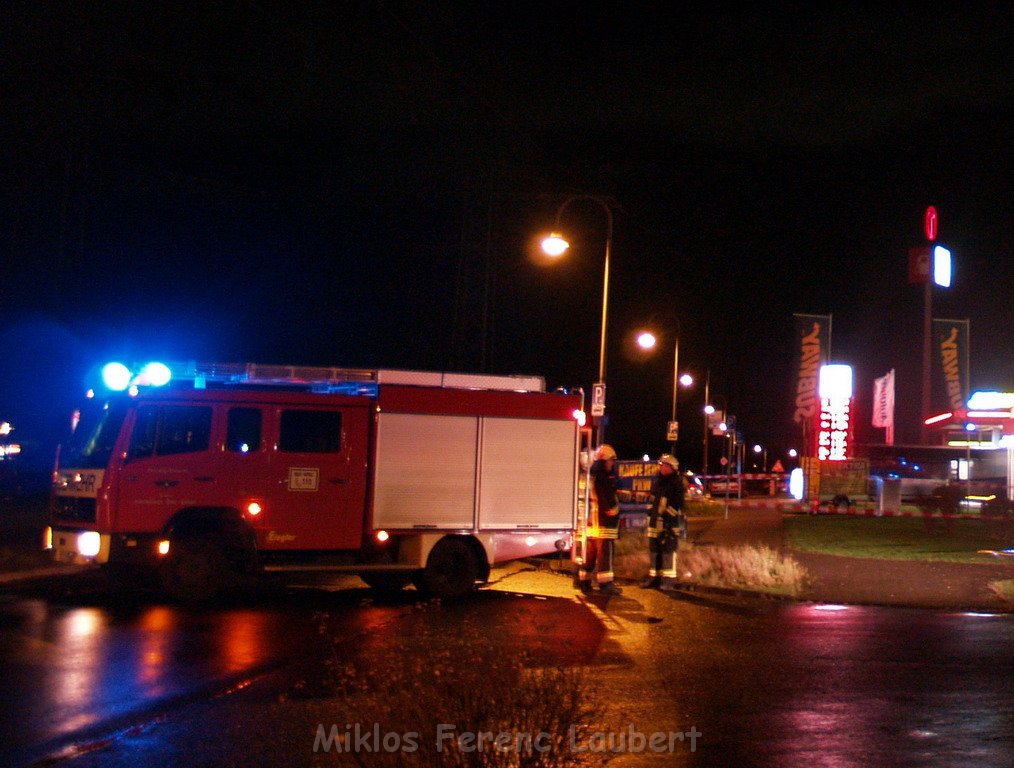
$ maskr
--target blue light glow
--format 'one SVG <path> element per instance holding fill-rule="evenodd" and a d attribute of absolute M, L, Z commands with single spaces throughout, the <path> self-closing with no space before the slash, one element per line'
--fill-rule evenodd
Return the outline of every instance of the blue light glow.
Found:
<path fill-rule="evenodd" d="M 131 372 L 124 364 L 117 362 L 112 362 L 105 365 L 102 369 L 102 379 L 105 386 L 109 389 L 115 391 L 123 391 L 127 389 L 130 384 L 132 376 Z"/>
<path fill-rule="evenodd" d="M 172 375 L 170 369 L 164 364 L 160 362 L 150 362 L 143 367 L 139 379 L 139 383 L 144 383 L 153 386 L 163 386 L 169 383 Z"/>

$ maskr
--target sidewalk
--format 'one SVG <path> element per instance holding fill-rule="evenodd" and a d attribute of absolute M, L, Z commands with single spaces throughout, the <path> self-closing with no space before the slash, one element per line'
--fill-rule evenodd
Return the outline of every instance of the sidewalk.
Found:
<path fill-rule="evenodd" d="M 981 564 L 855 558 L 795 551 L 788 548 L 782 524 L 783 513 L 777 510 L 730 508 L 729 518 L 705 519 L 691 529 L 691 542 L 701 546 L 765 545 L 792 557 L 805 567 L 812 579 L 799 597 L 810 601 L 917 607 L 954 610 L 1009 611 L 1009 607 L 987 587 L 988 582 L 1014 578 L 1014 563 Z"/>

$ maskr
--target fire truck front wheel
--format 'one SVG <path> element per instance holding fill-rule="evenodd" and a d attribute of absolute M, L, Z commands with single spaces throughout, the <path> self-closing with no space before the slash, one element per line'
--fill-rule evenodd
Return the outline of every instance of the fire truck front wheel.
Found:
<path fill-rule="evenodd" d="M 211 599 L 221 592 L 227 585 L 224 578 L 231 570 L 223 551 L 215 543 L 197 538 L 190 538 L 173 541 L 170 552 L 159 573 L 162 588 L 173 598 L 183 602 L 203 602 Z"/>
<path fill-rule="evenodd" d="M 419 580 L 424 591 L 438 597 L 452 599 L 462 597 L 473 591 L 479 576 L 479 565 L 472 547 L 465 541 L 459 538 L 444 538 L 435 545 L 428 558 Z"/>

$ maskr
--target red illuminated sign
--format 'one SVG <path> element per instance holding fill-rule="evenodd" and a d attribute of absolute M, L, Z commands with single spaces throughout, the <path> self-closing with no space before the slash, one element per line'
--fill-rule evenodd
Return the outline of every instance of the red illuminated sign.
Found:
<path fill-rule="evenodd" d="M 929 206 L 926 210 L 924 217 L 924 229 L 927 240 L 932 242 L 936 240 L 938 232 L 938 217 L 937 212 L 934 206 Z"/>

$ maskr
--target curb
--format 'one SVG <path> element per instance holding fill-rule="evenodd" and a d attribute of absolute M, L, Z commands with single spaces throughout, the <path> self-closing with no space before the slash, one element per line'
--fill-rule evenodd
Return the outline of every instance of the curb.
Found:
<path fill-rule="evenodd" d="M 687 595 L 709 595 L 732 598 L 803 605 L 845 605 L 857 607 L 901 608 L 921 610 L 953 612 L 986 612 L 998 615 L 1014 614 L 1014 605 L 1003 605 L 986 607 L 980 604 L 924 605 L 917 602 L 907 603 L 882 602 L 874 600 L 846 600 L 827 598 L 812 595 L 808 596 L 797 596 L 759 591 L 743 587 L 725 587 L 684 582 L 678 582 L 676 588 L 678 592 Z M 541 571 L 569 578 L 573 578 L 573 573 L 550 566 L 536 558 L 522 558 L 524 562 L 537 568 Z M 623 587 L 641 589 L 634 580 L 626 578 L 617 578 Z M 644 589 L 648 592 L 660 592 L 655 589 Z"/>
<path fill-rule="evenodd" d="M 968 513 L 951 514 L 938 512 L 925 512 L 898 510 L 878 510 L 872 502 L 853 503 L 844 511 L 839 511 L 833 507 L 828 507 L 826 511 L 814 507 L 808 503 L 791 500 L 761 500 L 743 499 L 737 501 L 735 507 L 745 509 L 776 509 L 786 513 L 831 515 L 861 517 L 891 517 L 947 519 L 963 519 L 980 520 L 1001 518 Z"/>

